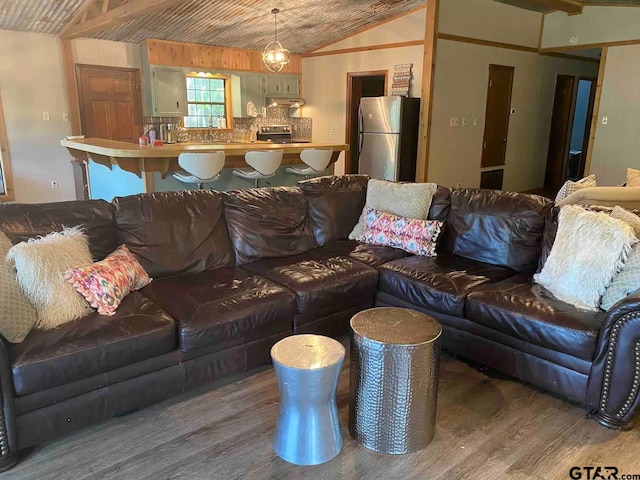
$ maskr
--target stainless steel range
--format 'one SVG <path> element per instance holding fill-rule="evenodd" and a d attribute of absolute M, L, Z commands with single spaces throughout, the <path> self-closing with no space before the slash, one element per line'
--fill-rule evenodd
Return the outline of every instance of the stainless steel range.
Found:
<path fill-rule="evenodd" d="M 291 125 L 259 125 L 259 129 L 257 135 L 257 140 L 264 141 L 270 141 L 274 143 L 283 144 L 293 143 L 291 131 Z"/>

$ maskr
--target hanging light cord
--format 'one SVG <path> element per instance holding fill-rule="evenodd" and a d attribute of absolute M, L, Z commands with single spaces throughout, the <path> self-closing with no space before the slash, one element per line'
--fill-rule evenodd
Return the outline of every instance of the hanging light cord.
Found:
<path fill-rule="evenodd" d="M 272 12 L 274 15 L 274 36 L 276 43 L 277 41 L 277 15 L 279 12 L 279 10 L 277 9 L 273 9 Z"/>

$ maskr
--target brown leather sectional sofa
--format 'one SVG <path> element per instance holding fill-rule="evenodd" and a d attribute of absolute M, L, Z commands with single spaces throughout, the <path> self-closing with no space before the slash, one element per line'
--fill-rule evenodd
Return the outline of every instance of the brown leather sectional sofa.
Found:
<path fill-rule="evenodd" d="M 76 429 L 171 396 L 224 375 L 268 362 L 271 345 L 292 333 L 340 334 L 347 331 L 351 315 L 374 305 L 398 305 L 426 312 L 443 323 L 445 349 L 560 395 L 593 410 L 598 421 L 611 428 L 631 429 L 640 385 L 640 294 L 630 296 L 609 312 L 584 312 L 557 300 L 530 279 L 546 258 L 554 240 L 557 213 L 548 200 L 536 196 L 483 190 L 438 188 L 428 217 L 446 222 L 436 258 L 415 257 L 391 248 L 365 245 L 346 240 L 365 203 L 367 177 L 351 176 L 310 179 L 295 187 L 265 188 L 222 193 L 211 191 L 160 193 L 118 198 L 114 202 L 84 201 L 34 205 L 0 204 L 0 227 L 14 242 L 81 224 L 88 235 L 94 257 L 99 260 L 124 242 L 155 280 L 143 290 L 129 294 L 114 317 L 89 316 L 51 331 L 34 331 L 19 345 L 0 342 L 0 458 L 5 468 L 16 462 L 27 448 Z"/>

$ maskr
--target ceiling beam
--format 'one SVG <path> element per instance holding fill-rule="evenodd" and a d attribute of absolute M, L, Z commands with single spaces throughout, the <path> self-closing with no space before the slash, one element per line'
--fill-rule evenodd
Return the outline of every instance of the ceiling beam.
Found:
<path fill-rule="evenodd" d="M 582 13 L 583 5 L 582 3 L 576 0 L 528 0 L 529 3 L 538 7 L 543 10 L 550 11 L 556 10 L 565 12 L 571 15 L 580 14 Z"/>
<path fill-rule="evenodd" d="M 102 0 L 100 10 L 96 4 L 97 0 L 87 0 L 80 8 L 79 13 L 88 13 L 86 17 L 82 14 L 74 16 L 70 22 L 65 27 L 60 34 L 60 38 L 71 39 L 89 35 L 98 32 L 103 31 L 115 26 L 132 20 L 138 17 L 166 9 L 183 3 L 188 0 L 125 0 L 125 2 Z"/>

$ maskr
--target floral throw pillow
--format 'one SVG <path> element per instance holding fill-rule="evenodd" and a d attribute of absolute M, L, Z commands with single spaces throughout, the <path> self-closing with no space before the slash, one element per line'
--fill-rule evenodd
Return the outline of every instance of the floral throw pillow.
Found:
<path fill-rule="evenodd" d="M 87 267 L 71 269 L 65 272 L 64 277 L 87 301 L 92 307 L 97 309 L 100 315 L 114 315 L 123 298 L 129 293 L 150 284 L 151 279 L 143 268 L 126 246 L 122 245 L 104 259 Z"/>
<path fill-rule="evenodd" d="M 365 218 L 365 230 L 357 239 L 363 243 L 386 246 L 401 249 L 409 253 L 421 256 L 435 256 L 436 241 L 443 225 L 442 221 L 424 220 L 399 216 L 366 207 Z"/>

